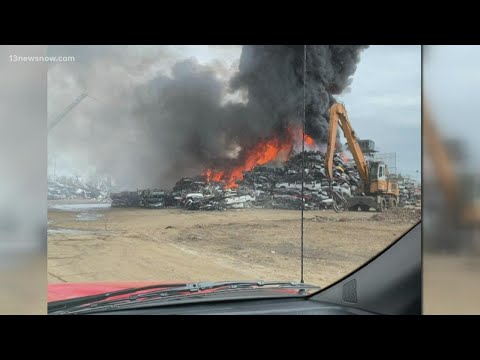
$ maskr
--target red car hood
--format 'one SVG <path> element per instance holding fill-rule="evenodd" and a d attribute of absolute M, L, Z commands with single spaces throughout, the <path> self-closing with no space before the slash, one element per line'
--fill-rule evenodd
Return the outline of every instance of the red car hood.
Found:
<path fill-rule="evenodd" d="M 76 298 L 94 295 L 133 288 L 142 287 L 153 285 L 164 284 L 166 285 L 180 282 L 131 281 L 133 282 L 96 282 L 74 283 L 54 283 L 48 285 L 48 302 L 51 302 Z M 276 291 L 295 294 L 297 290 L 287 289 L 276 289 Z M 204 293 L 217 291 L 214 289 L 202 290 Z M 133 294 L 126 295 L 120 295 L 112 298 L 118 298 L 127 297 Z M 137 293 L 141 293 L 149 290 L 144 290 Z"/>
<path fill-rule="evenodd" d="M 48 285 L 48 302 L 64 300 L 80 297 L 95 295 L 99 294 L 127 289 L 160 284 L 170 284 L 175 282 L 135 281 L 130 282 L 96 282 L 74 283 L 56 283 Z"/>

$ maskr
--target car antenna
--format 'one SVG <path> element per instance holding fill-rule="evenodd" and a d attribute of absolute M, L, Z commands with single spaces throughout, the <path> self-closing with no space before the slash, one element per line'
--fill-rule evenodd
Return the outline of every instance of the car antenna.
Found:
<path fill-rule="evenodd" d="M 301 186 L 301 239 L 301 276 L 300 283 L 304 284 L 304 200 L 304 184 L 305 160 L 304 162 L 305 154 L 305 129 L 306 107 L 306 46 L 308 45 L 304 45 L 303 83 L 303 109 L 302 132 L 302 168 L 301 177 L 302 181 Z"/>

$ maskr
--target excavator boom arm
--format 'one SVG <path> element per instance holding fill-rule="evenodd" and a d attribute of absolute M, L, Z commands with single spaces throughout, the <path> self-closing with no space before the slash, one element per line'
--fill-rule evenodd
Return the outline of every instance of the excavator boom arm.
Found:
<path fill-rule="evenodd" d="M 52 131 L 54 127 L 58 125 L 66 115 L 72 111 L 82 100 L 88 96 L 88 94 L 87 93 L 83 93 L 73 101 L 63 112 L 58 115 L 52 120 L 48 126 L 48 132 Z"/>
<path fill-rule="evenodd" d="M 429 111 L 424 108 L 422 121 L 423 125 L 424 143 L 427 147 L 432 163 L 438 174 L 438 178 L 443 191 L 446 196 L 446 199 L 452 207 L 457 200 L 457 192 L 458 186 L 453 167 L 452 162 L 446 149 L 436 129 L 432 124 Z"/>
<path fill-rule="evenodd" d="M 330 111 L 329 136 L 326 156 L 325 160 L 326 172 L 327 176 L 330 180 L 333 179 L 333 160 L 336 142 L 336 138 L 338 126 L 341 127 L 348 144 L 350 152 L 351 152 L 358 170 L 360 176 L 364 183 L 367 183 L 369 179 L 368 166 L 363 153 L 358 142 L 356 135 L 351 125 L 344 105 L 340 103 L 336 103 L 331 106 Z"/>

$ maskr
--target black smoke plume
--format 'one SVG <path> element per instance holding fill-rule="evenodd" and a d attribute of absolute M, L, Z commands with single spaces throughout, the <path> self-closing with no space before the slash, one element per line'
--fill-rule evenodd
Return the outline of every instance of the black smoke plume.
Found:
<path fill-rule="evenodd" d="M 266 45 L 264 46 L 244 46 L 242 52 L 239 73 L 232 81 L 232 88 L 244 88 L 248 90 L 249 96 L 249 108 L 261 114 L 266 129 L 283 127 L 290 122 L 300 122 L 303 117 L 303 85 L 305 76 L 306 92 L 306 132 L 320 142 L 326 141 L 328 129 L 328 109 L 334 101 L 333 95 L 341 94 L 350 84 L 360 58 L 360 52 L 368 46 L 362 45 L 349 46 L 345 45 L 308 45 L 305 50 L 304 45 Z M 306 73 L 304 77 L 304 61 L 306 57 Z"/>
<path fill-rule="evenodd" d="M 140 85 L 133 83 L 123 88 L 109 90 L 108 83 L 119 84 L 111 76 L 118 76 L 119 71 L 102 73 L 100 67 L 108 58 L 126 73 L 140 74 L 144 66 L 154 63 L 152 59 L 131 63 L 129 50 L 121 48 L 91 52 L 86 63 L 76 64 L 78 71 L 70 70 L 69 75 L 88 92 L 101 86 L 105 96 L 112 101 L 96 109 L 95 122 L 91 120 L 93 110 L 87 111 L 77 120 L 88 124 L 87 138 L 88 149 L 72 145 L 73 136 L 64 129 L 63 141 L 57 141 L 58 148 L 78 154 L 87 151 L 97 171 L 111 175 L 120 183 L 130 187 L 155 186 L 170 186 L 182 176 L 192 176 L 211 166 L 227 168 L 241 162 L 244 155 L 254 144 L 271 135 L 284 136 L 289 124 L 300 123 L 303 117 L 304 45 L 243 45 L 238 70 L 228 83 L 222 75 L 228 70 L 219 62 L 203 66 L 193 58 L 173 64 L 170 74 L 157 76 Z M 350 84 L 362 51 L 366 46 L 332 45 L 308 45 L 306 53 L 306 132 L 320 143 L 326 141 L 328 128 L 328 109 L 334 100 L 334 96 L 346 90 Z M 225 95 L 234 95 L 246 101 L 240 102 L 225 102 Z M 75 48 L 77 53 L 84 54 L 87 50 Z M 171 60 L 171 55 L 161 55 Z"/>

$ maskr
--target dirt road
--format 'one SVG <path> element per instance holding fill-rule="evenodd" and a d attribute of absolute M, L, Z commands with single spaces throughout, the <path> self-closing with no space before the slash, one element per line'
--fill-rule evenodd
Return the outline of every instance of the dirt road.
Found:
<path fill-rule="evenodd" d="M 149 210 L 143 209 L 113 209 L 106 207 L 90 208 L 75 205 L 71 207 L 49 208 L 48 264 L 49 282 L 117 281 L 144 280 L 206 281 L 259 279 L 270 280 L 300 280 L 300 215 L 299 211 L 255 209 L 243 209 L 220 212 L 195 212 L 178 209 Z M 379 219 L 376 213 L 347 212 L 339 214 L 329 211 L 307 211 L 305 215 L 305 282 L 325 286 L 342 277 L 359 266 L 383 249 L 417 223 L 413 219 L 401 220 L 396 217 Z"/>

